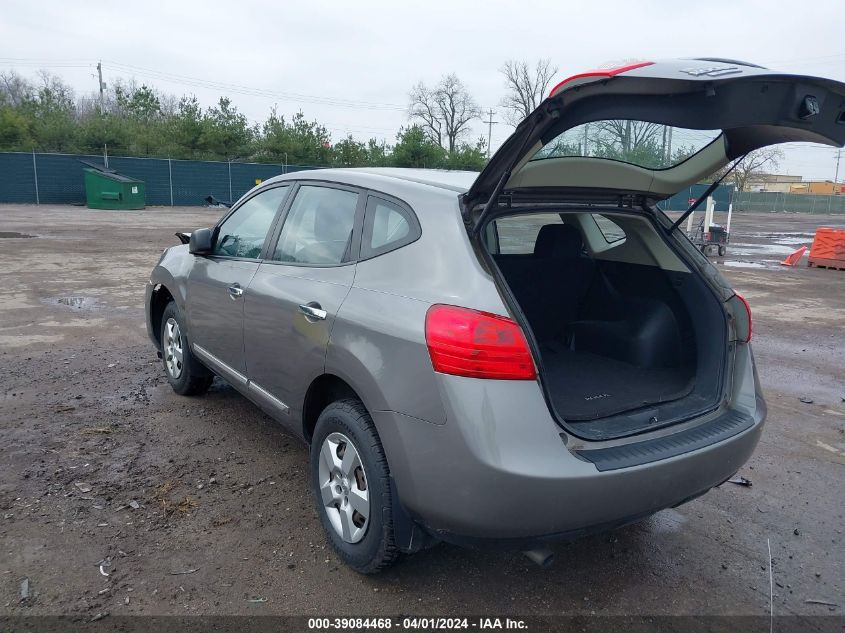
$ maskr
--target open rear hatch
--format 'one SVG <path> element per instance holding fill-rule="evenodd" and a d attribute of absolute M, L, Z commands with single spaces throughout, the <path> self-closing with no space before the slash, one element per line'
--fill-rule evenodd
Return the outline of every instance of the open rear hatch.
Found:
<path fill-rule="evenodd" d="M 733 291 L 712 265 L 677 232 L 655 204 L 709 176 L 753 150 L 773 144 L 798 141 L 845 145 L 845 85 L 830 80 L 776 73 L 757 66 L 721 60 L 673 60 L 584 73 L 562 82 L 499 149 L 460 202 L 470 235 L 479 238 L 517 318 L 529 335 L 549 405 L 565 427 L 584 439 L 604 439 L 640 433 L 688 419 L 719 407 L 730 371 L 731 345 L 736 341 L 731 310 Z"/>
<path fill-rule="evenodd" d="M 826 79 L 779 73 L 743 63 L 708 60 L 673 60 L 659 63 L 645 62 L 624 67 L 584 73 L 561 82 L 541 105 L 524 120 L 483 169 L 462 200 L 464 216 L 474 232 L 504 202 L 558 199 L 570 201 L 615 201 L 627 196 L 643 202 L 663 200 L 757 148 L 787 142 L 813 142 L 837 146 L 845 144 L 845 84 Z M 588 145 L 578 153 L 575 139 L 566 137 L 574 128 L 596 122 L 646 122 L 661 127 L 704 131 L 714 136 L 708 144 L 693 143 L 692 151 L 679 163 L 671 153 L 659 164 L 626 160 L 635 155 L 594 155 Z M 636 149 L 634 139 L 628 139 L 628 150 Z M 556 151 L 555 140 L 561 140 L 561 151 Z"/>

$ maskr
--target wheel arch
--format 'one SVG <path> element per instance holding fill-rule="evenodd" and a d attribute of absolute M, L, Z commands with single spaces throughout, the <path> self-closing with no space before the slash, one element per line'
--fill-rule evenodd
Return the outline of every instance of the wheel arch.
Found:
<path fill-rule="evenodd" d="M 360 401 L 369 412 L 370 410 L 357 390 L 344 379 L 334 374 L 324 373 L 313 380 L 307 389 L 302 408 L 302 435 L 310 445 L 319 416 L 328 405 L 335 401 L 346 398 L 354 398 Z"/>
<path fill-rule="evenodd" d="M 373 411 L 361 397 L 358 391 L 348 382 L 336 374 L 324 373 L 313 380 L 307 391 L 302 411 L 302 435 L 310 446 L 317 421 L 323 410 L 334 401 L 346 398 L 353 398 L 359 401 L 370 415 L 377 434 L 382 439 L 376 416 L 372 415 Z M 403 504 L 400 490 L 392 474 L 390 476 L 391 496 L 394 501 L 393 508 L 393 525 L 395 542 L 402 552 L 412 553 L 433 545 L 437 541 L 415 521 Z M 382 442 L 382 448 L 388 469 L 392 473 L 389 456 Z"/>
<path fill-rule="evenodd" d="M 159 349 L 161 348 L 161 329 L 159 326 L 161 322 L 165 308 L 172 301 L 176 301 L 173 294 L 165 284 L 157 284 L 153 289 L 150 298 L 149 310 L 151 326 L 151 330 Z"/>

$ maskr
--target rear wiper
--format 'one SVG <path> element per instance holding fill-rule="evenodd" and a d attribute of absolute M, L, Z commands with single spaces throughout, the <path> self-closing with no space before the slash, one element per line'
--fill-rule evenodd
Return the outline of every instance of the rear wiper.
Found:
<path fill-rule="evenodd" d="M 671 227 L 669 231 L 670 234 L 676 230 L 686 218 L 696 210 L 700 205 L 721 183 L 747 155 L 747 153 L 737 159 L 721 176 L 708 186 L 708 187 L 695 201 L 676 221 Z"/>

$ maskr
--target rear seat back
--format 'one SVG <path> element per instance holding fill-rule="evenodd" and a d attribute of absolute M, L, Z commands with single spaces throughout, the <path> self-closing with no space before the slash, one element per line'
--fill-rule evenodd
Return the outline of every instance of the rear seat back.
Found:
<path fill-rule="evenodd" d="M 495 258 L 531 327 L 537 340 L 541 342 L 559 340 L 563 337 L 567 325 L 577 317 L 578 307 L 584 298 L 595 274 L 595 266 L 592 260 L 583 254 L 583 243 L 581 233 L 576 227 L 565 224 L 551 224 L 542 226 L 537 237 L 532 255 L 499 255 Z"/>

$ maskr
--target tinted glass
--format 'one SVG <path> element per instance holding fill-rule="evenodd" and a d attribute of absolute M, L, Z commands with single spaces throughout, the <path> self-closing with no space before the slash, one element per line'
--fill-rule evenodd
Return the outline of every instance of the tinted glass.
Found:
<path fill-rule="evenodd" d="M 566 157 L 592 157 L 616 160 L 651 169 L 669 168 L 682 162 L 711 143 L 721 134 L 721 130 L 694 130 L 635 120 L 602 120 L 579 125 L 564 132 L 542 147 L 530 160 Z"/>
<path fill-rule="evenodd" d="M 369 247 L 372 252 L 385 252 L 411 239 L 412 227 L 405 211 L 398 206 L 388 201 L 379 198 L 371 197 L 368 202 L 367 209 L 367 222 L 369 238 Z"/>
<path fill-rule="evenodd" d="M 549 224 L 563 224 L 559 214 L 530 214 L 518 216 L 507 217 L 495 221 L 499 239 L 500 254 L 528 254 L 533 253 L 538 234 L 542 226 Z"/>
<path fill-rule="evenodd" d="M 213 255 L 250 258 L 258 258 L 261 252 L 267 235 L 276 213 L 290 188 L 288 187 L 277 187 L 265 191 L 249 199 L 236 210 L 220 226 L 213 251 Z"/>
<path fill-rule="evenodd" d="M 302 186 L 298 191 L 285 220 L 273 259 L 282 262 L 323 265 L 339 264 L 348 260 L 351 247 L 351 239 L 358 198 L 358 193 L 318 186 Z"/>

